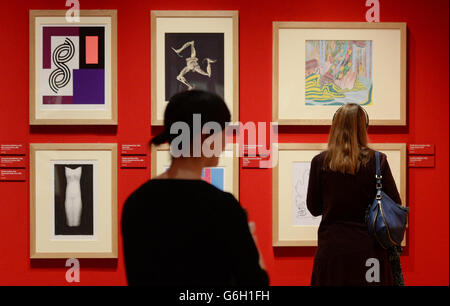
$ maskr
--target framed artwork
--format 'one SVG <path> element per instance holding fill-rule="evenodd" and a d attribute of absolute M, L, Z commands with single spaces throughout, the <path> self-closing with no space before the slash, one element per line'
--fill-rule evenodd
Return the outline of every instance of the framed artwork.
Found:
<path fill-rule="evenodd" d="M 39 10 L 30 10 L 29 16 L 30 34 L 30 125 L 117 125 L 117 12 L 113 10 L 80 10 L 80 22 L 72 23 L 66 21 L 66 10 L 45 11 Z"/>
<path fill-rule="evenodd" d="M 228 145 L 227 148 L 220 157 L 218 167 L 204 168 L 202 174 L 202 179 L 218 188 L 220 190 L 232 193 L 236 199 L 239 199 L 239 161 L 237 147 L 236 145 Z M 152 145 L 151 158 L 151 177 L 154 178 L 168 170 L 171 164 L 170 146 L 167 144 L 156 147 Z"/>
<path fill-rule="evenodd" d="M 31 259 L 46 258 L 117 258 L 118 254 L 117 247 L 118 233 L 117 216 L 117 144 L 95 144 L 30 144 L 30 255 Z"/>
<path fill-rule="evenodd" d="M 321 218 L 312 216 L 307 209 L 306 202 L 308 184 L 311 160 L 318 154 L 327 149 L 327 144 L 308 144 L 290 143 L 288 144 L 278 144 L 278 165 L 273 168 L 273 246 L 277 247 L 288 246 L 317 246 L 317 233 Z M 370 148 L 386 153 L 393 176 L 402 199 L 402 204 L 406 206 L 406 144 L 370 144 Z"/>
<path fill-rule="evenodd" d="M 406 56 L 407 28 L 405 23 L 304 22 L 273 22 L 273 121 L 283 125 L 330 125 L 334 114 L 339 107 L 346 103 L 358 103 L 366 109 L 370 117 L 370 125 L 406 125 Z"/>
<path fill-rule="evenodd" d="M 163 118 L 165 109 L 170 97 L 179 92 L 195 89 L 204 90 L 215 93 L 222 97 L 227 104 L 232 115 L 232 122 L 237 122 L 239 114 L 239 44 L 238 11 L 151 11 L 151 38 L 152 42 L 151 51 L 152 79 L 151 77 L 152 125 L 163 125 Z"/>

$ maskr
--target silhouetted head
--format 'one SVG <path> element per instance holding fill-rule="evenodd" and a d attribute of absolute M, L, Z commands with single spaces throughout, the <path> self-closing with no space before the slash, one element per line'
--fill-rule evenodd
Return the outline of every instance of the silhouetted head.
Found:
<path fill-rule="evenodd" d="M 169 143 L 172 149 L 176 148 L 185 152 L 189 152 L 191 157 L 194 156 L 193 148 L 199 143 L 203 148 L 204 141 L 208 139 L 208 143 L 213 141 L 212 137 L 217 140 L 215 137 L 222 137 L 220 140 L 222 144 L 222 151 L 225 145 L 225 135 L 224 131 L 231 118 L 230 112 L 224 100 L 218 95 L 208 92 L 197 90 L 192 90 L 179 93 L 173 96 L 169 101 L 164 114 L 164 131 L 151 140 L 151 144 L 158 145 Z M 210 162 L 208 166 L 214 166 L 213 164 L 218 162 L 218 159 Z M 214 143 L 211 143 L 210 148 L 214 150 Z"/>

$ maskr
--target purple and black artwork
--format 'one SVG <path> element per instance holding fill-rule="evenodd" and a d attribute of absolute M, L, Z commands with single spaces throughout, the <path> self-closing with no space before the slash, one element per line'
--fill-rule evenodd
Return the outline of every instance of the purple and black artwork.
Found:
<path fill-rule="evenodd" d="M 88 26 L 84 27 L 58 26 L 44 26 L 42 29 L 42 52 L 41 89 L 42 105 L 60 104 L 67 105 L 105 105 L 105 27 L 92 27 Z"/>

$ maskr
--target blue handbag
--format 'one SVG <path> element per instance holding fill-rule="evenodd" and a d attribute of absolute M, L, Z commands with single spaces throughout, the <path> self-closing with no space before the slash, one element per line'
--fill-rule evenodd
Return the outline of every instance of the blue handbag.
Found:
<path fill-rule="evenodd" d="M 407 216 L 409 212 L 409 208 L 403 207 L 394 202 L 389 196 L 382 191 L 382 179 L 380 167 L 380 153 L 376 150 L 376 187 L 377 191 L 375 199 L 371 205 L 370 204 L 367 220 L 369 233 L 374 236 L 383 248 L 387 249 L 393 246 L 400 246 L 404 236 L 407 220 Z"/>

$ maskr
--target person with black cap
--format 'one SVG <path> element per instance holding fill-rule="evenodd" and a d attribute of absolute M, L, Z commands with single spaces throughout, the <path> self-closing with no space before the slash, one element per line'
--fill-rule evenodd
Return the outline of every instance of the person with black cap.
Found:
<path fill-rule="evenodd" d="M 246 212 L 232 194 L 220 190 L 201 179 L 202 168 L 218 166 L 218 153 L 210 157 L 202 151 L 200 155 L 193 156 L 195 143 L 204 144 L 207 139 L 211 144 L 208 148 L 220 152 L 225 143 L 225 128 L 230 119 L 230 113 L 223 99 L 214 94 L 202 91 L 194 90 L 177 94 L 170 99 L 164 114 L 164 131 L 151 140 L 152 145 L 171 144 L 172 151 L 179 149 L 179 145 L 185 146 L 182 150 L 185 154 L 176 157 L 172 155 L 172 164 L 166 172 L 144 184 L 128 197 L 124 207 L 122 217 L 122 230 L 126 272 L 129 285 L 219 286 L 265 286 L 270 283 L 248 224 Z M 199 119 L 202 127 L 207 123 L 216 123 L 221 129 L 206 135 L 195 131 L 195 118 Z M 189 128 L 190 142 L 178 142 L 179 133 L 172 134 L 175 125 L 180 123 Z"/>

